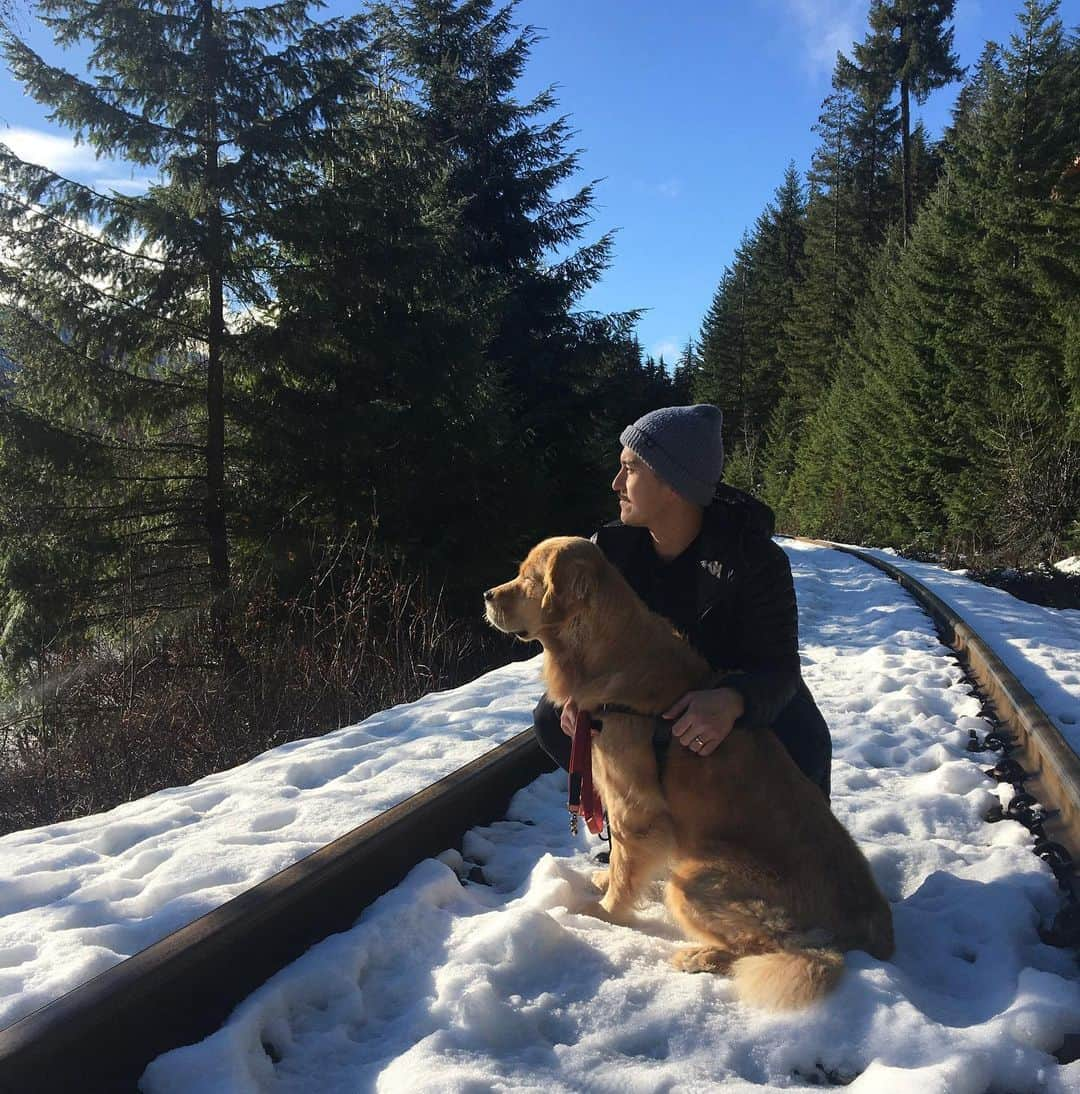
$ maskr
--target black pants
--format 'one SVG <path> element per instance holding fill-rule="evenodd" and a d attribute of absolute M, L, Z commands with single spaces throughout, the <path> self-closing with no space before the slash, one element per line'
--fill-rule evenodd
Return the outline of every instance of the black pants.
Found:
<path fill-rule="evenodd" d="M 795 696 L 776 718 L 772 729 L 802 772 L 813 782 L 821 788 L 827 799 L 830 798 L 832 745 L 828 726 L 803 682 Z M 541 747 L 561 768 L 568 769 L 572 742 L 562 731 L 560 724 L 560 710 L 544 694 L 534 711 L 534 732 Z"/>

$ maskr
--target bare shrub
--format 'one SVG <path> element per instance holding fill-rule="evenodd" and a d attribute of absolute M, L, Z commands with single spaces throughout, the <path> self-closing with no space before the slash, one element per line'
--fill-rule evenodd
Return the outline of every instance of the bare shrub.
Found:
<path fill-rule="evenodd" d="M 39 682 L 26 687 L 0 720 L 0 833 L 96 812 L 171 785 L 181 785 L 242 762 L 273 746 L 347 725 L 394 704 L 414 699 L 432 690 L 456 686 L 516 656 L 509 641 L 479 620 L 450 620 L 440 597 L 381 557 L 366 543 L 345 542 L 323 552 L 303 590 L 282 601 L 268 576 L 251 581 L 233 605 L 230 655 L 222 658 L 209 639 L 209 619 L 197 615 L 127 648 L 66 654 L 46 653 L 37 667 Z"/>

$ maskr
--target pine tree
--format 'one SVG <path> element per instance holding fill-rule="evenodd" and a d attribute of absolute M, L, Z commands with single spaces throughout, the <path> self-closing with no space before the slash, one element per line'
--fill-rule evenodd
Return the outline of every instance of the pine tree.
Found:
<path fill-rule="evenodd" d="M 896 353 L 902 349 L 899 338 L 889 344 L 885 333 L 902 326 L 906 318 L 896 299 L 894 280 L 901 250 L 896 236 L 883 245 L 869 266 L 867 290 L 854 311 L 850 335 L 842 347 L 833 377 L 801 433 L 790 480 L 784 496 L 784 519 L 802 532 L 855 542 L 877 542 L 906 545 L 916 541 L 933 508 L 913 516 L 906 502 L 925 498 L 926 489 L 911 456 L 928 424 L 920 419 L 922 409 L 898 383 Z"/>
<path fill-rule="evenodd" d="M 949 227 L 972 264 L 979 320 L 958 315 L 955 340 L 968 351 L 957 358 L 956 382 L 965 393 L 978 384 L 982 397 L 956 403 L 955 429 L 963 438 L 982 437 L 990 459 L 970 475 L 997 481 L 994 503 L 1018 548 L 1046 554 L 1057 547 L 1080 506 L 1080 458 L 1067 410 L 1072 398 L 1067 357 L 1080 285 L 1080 250 L 1076 245 L 1080 216 L 1076 194 L 1062 194 L 1056 187 L 1075 158 L 1075 119 L 1080 108 L 1080 46 L 1066 41 L 1056 4 L 1028 1 L 1020 15 L 1020 31 L 998 55 L 988 55 L 973 102 L 970 98 L 949 137 L 952 148 Z M 972 523 L 963 489 L 956 489 L 949 504 L 967 531 Z"/>
<path fill-rule="evenodd" d="M 700 362 L 695 347 L 693 339 L 688 339 L 676 363 L 672 379 L 672 391 L 671 395 L 673 405 L 686 405 L 692 401 L 695 378 L 700 366 Z"/>
<path fill-rule="evenodd" d="M 921 120 L 912 132 L 910 144 L 911 154 L 911 183 L 914 206 L 917 214 L 937 186 L 944 169 L 943 149 L 940 143 L 932 141 Z M 894 172 L 893 189 L 899 195 L 902 183 L 899 172 Z"/>
<path fill-rule="evenodd" d="M 900 214 L 899 191 L 891 179 L 897 154 L 898 126 L 895 109 L 858 80 L 855 68 L 842 54 L 838 54 L 830 92 L 814 130 L 822 137 L 809 169 L 810 194 L 805 215 L 803 252 L 790 306 L 785 313 L 778 351 L 779 391 L 767 430 L 768 443 L 764 472 L 765 496 L 776 509 L 782 524 L 790 520 L 785 499 L 800 437 L 836 371 L 841 345 L 851 326 L 856 305 L 865 288 L 871 255 Z"/>
<path fill-rule="evenodd" d="M 699 339 L 701 365 L 692 388 L 695 402 L 711 402 L 723 410 L 723 429 L 728 479 L 732 479 L 732 470 L 751 466 L 756 455 L 757 437 L 749 410 L 752 386 L 752 369 L 749 333 L 749 291 L 752 274 L 752 240 L 745 234 L 730 266 L 725 268 L 703 323 Z M 748 476 L 740 471 L 738 478 L 743 482 Z"/>
<path fill-rule="evenodd" d="M 945 144 L 945 174 L 922 210 L 906 248 L 896 240 L 880 254 L 832 382 L 799 447 L 790 495 L 800 527 L 871 541 L 1031 559 L 1059 551 L 1075 532 L 1080 500 L 1080 450 L 1070 408 L 1075 402 L 1075 302 L 1080 284 L 1076 195 L 1060 188 L 1075 158 L 1078 46 L 1065 43 L 1055 5 L 1031 2 L 1021 16 L 1021 31 L 1004 51 L 989 47 L 960 99 Z"/>
<path fill-rule="evenodd" d="M 837 56 L 837 79 L 853 92 L 852 107 L 847 120 L 845 135 L 851 158 L 850 181 L 858 241 L 866 248 L 881 244 L 890 227 L 903 215 L 903 190 L 896 177 L 902 159 L 896 155 L 900 127 L 897 108 L 889 104 L 888 97 L 877 85 L 862 78 L 857 68 L 841 55 Z"/>
<path fill-rule="evenodd" d="M 216 630 L 222 634 L 230 568 L 230 514 L 236 511 L 227 442 L 231 404 L 239 397 L 235 379 L 245 367 L 250 317 L 271 304 L 266 274 L 282 261 L 276 235 L 298 195 L 295 163 L 328 163 L 335 122 L 367 80 L 359 19 L 313 22 L 305 0 L 255 7 L 224 7 L 210 0 L 116 0 L 105 5 L 82 0 L 48 0 L 40 6 L 58 44 L 86 43 L 90 49 L 86 78 L 47 63 L 7 29 L 2 44 L 11 70 L 31 95 L 100 154 L 119 155 L 159 174 L 143 196 L 107 195 L 20 160 L 0 145 L 0 245 L 11 259 L 0 275 L 7 303 L 0 343 L 16 369 L 7 404 L 0 478 L 18 497 L 26 523 L 46 549 L 35 559 L 31 541 L 8 538 L 0 548 L 8 597 L 22 597 L 16 619 L 39 620 L 45 601 L 77 576 L 79 588 L 58 599 L 70 607 L 78 590 L 85 594 L 71 629 L 77 631 L 117 611 L 163 610 L 200 600 L 204 579 L 211 593 Z M 27 493 L 21 459 L 34 468 L 38 496 Z"/>
<path fill-rule="evenodd" d="M 945 26 L 952 18 L 956 0 L 872 0 L 869 16 L 870 32 L 861 44 L 855 46 L 855 59 L 872 96 L 899 87 L 901 121 L 903 202 L 905 235 L 910 234 L 915 212 L 911 148 L 910 99 L 923 103 L 932 91 L 962 77 L 963 72 L 952 49 L 953 29 Z"/>
<path fill-rule="evenodd" d="M 605 494 L 616 438 L 623 424 L 607 418 L 600 388 L 605 360 L 615 353 L 637 317 L 635 312 L 609 316 L 578 312 L 577 303 L 610 262 L 612 234 L 575 249 L 589 222 L 595 193 L 591 182 L 564 198 L 553 193 L 577 171 L 577 154 L 568 147 L 572 135 L 565 117 L 539 121 L 557 105 L 551 88 L 522 104 L 513 95 L 537 33 L 514 25 L 514 3 L 497 8 L 491 0 L 411 0 L 393 10 L 382 9 L 397 73 L 419 105 L 421 123 L 432 143 L 444 149 L 448 158 L 447 191 L 460 202 L 460 247 L 482 293 L 496 303 L 493 332 L 484 352 L 500 374 L 520 445 L 521 462 L 513 473 L 540 527 L 586 528 L 594 524 Z"/>
<path fill-rule="evenodd" d="M 252 352 L 260 367 L 247 374 L 239 443 L 249 478 L 249 510 L 259 538 L 270 542 L 270 561 L 283 583 L 303 579 L 313 543 L 338 542 L 355 528 L 376 536 L 378 549 L 439 580 L 457 566 L 461 583 L 477 580 L 473 567 L 497 554 L 512 484 L 504 473 L 510 435 L 498 376 L 483 354 L 492 327 L 491 304 L 478 293 L 477 278 L 461 251 L 456 199 L 447 193 L 445 155 L 427 142 L 413 106 L 393 94 L 375 94 L 359 100 L 337 126 L 335 161 L 318 187 L 305 188 L 282 237 L 289 261 L 272 274 L 274 322 L 263 328 Z M 318 423 L 319 444 L 312 444 L 312 423 Z"/>
<path fill-rule="evenodd" d="M 765 431 L 777 399 L 783 375 L 780 353 L 780 336 L 799 281 L 803 255 L 805 198 L 797 171 L 791 163 L 775 196 L 737 250 L 733 265 L 724 274 L 702 328 L 700 343 L 700 365 L 694 379 L 693 393 L 697 400 L 714 402 L 724 410 L 729 482 L 753 489 L 760 488 Z"/>
<path fill-rule="evenodd" d="M 835 369 L 840 344 L 850 325 L 856 303 L 865 287 L 869 255 L 900 215 L 897 190 L 889 182 L 896 156 L 897 126 L 895 110 L 858 83 L 852 64 L 838 54 L 831 95 L 826 98 L 816 130 L 823 139 L 814 154 L 809 174 L 810 194 L 806 215 L 804 259 L 781 349 L 786 388 L 790 388 L 801 415 L 809 414 Z"/>

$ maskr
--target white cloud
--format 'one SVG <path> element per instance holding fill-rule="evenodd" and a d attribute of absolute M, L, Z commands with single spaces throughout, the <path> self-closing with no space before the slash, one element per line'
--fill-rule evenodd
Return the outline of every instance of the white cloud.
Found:
<path fill-rule="evenodd" d="M 100 164 L 93 149 L 86 145 L 76 145 L 71 137 L 20 127 L 14 126 L 0 131 L 0 138 L 20 159 L 49 169 L 57 173 L 72 174 L 83 174 L 97 170 Z"/>
<path fill-rule="evenodd" d="M 144 192 L 152 179 L 147 176 L 122 175 L 118 173 L 107 176 L 99 175 L 103 167 L 122 173 L 128 165 L 121 161 L 104 157 L 98 159 L 93 148 L 85 144 L 76 145 L 70 136 L 62 134 L 16 126 L 0 129 L 0 139 L 20 159 L 46 168 L 58 174 L 92 184 L 99 191 L 112 189 L 129 194 Z"/>
<path fill-rule="evenodd" d="M 662 197 L 674 199 L 680 196 L 682 188 L 681 181 L 675 178 L 671 178 L 656 185 L 655 189 Z"/>
<path fill-rule="evenodd" d="M 865 36 L 867 4 L 866 0 L 783 0 L 784 5 L 793 18 L 803 39 L 804 49 L 803 59 L 809 75 L 815 78 L 831 74 L 838 50 L 851 57 L 853 42 Z"/>
<path fill-rule="evenodd" d="M 681 353 L 682 349 L 673 338 L 669 338 L 653 345 L 649 352 L 650 357 L 651 356 L 658 361 L 662 355 L 666 364 L 673 365 L 676 361 Z"/>

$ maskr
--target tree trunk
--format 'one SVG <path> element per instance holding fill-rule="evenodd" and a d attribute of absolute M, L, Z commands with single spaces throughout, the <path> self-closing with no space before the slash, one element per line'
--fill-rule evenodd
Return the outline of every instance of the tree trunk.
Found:
<path fill-rule="evenodd" d="M 913 203 L 911 169 L 910 130 L 909 86 L 908 79 L 903 78 L 900 85 L 901 97 L 902 145 L 902 181 L 904 212 L 904 240 L 909 240 L 913 221 Z"/>
<path fill-rule="evenodd" d="M 223 352 L 225 335 L 224 313 L 223 230 L 219 178 L 218 124 L 216 106 L 216 90 L 219 78 L 219 62 L 214 23 L 213 0 L 202 0 L 203 29 L 202 40 L 206 79 L 205 90 L 206 119 L 204 173 L 207 197 L 207 214 L 205 250 L 209 312 L 207 333 L 208 349 L 206 400 L 207 416 L 205 521 L 207 535 L 212 603 L 211 614 L 215 636 L 219 641 L 225 638 L 227 610 L 225 600 L 229 585 L 229 564 L 226 519 L 224 468 L 225 449 Z"/>

